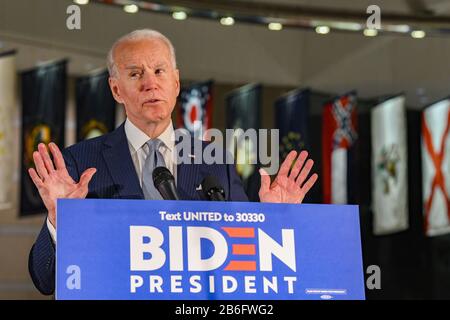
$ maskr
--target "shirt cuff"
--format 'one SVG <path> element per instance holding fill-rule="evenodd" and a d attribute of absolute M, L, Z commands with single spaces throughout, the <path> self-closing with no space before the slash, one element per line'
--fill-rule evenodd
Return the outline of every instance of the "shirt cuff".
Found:
<path fill-rule="evenodd" d="M 47 217 L 47 227 L 51 236 L 53 243 L 56 244 L 56 230 L 55 228 L 51 223 Z"/>

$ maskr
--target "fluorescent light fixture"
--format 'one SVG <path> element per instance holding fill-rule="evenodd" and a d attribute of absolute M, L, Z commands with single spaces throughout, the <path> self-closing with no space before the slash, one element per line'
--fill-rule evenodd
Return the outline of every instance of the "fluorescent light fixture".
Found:
<path fill-rule="evenodd" d="M 386 30 L 386 31 L 403 33 L 407 33 L 411 31 L 411 29 L 409 25 L 385 25 L 387 26 L 382 25 L 382 29 Z"/>
<path fill-rule="evenodd" d="M 421 30 L 415 30 L 411 32 L 411 36 L 416 39 L 420 39 L 425 37 L 426 35 L 425 31 Z"/>
<path fill-rule="evenodd" d="M 74 3 L 80 5 L 85 5 L 89 3 L 89 0 L 74 0 Z"/>
<path fill-rule="evenodd" d="M 186 12 L 182 11 L 175 11 L 177 12 L 173 12 L 172 17 L 176 20 L 184 20 L 188 17 L 187 16 Z"/>
<path fill-rule="evenodd" d="M 317 26 L 315 29 L 316 33 L 321 34 L 328 34 L 330 32 L 330 28 L 327 26 Z"/>
<path fill-rule="evenodd" d="M 363 28 L 360 23 L 344 22 L 331 22 L 327 24 L 334 29 L 344 30 L 353 31 L 359 31 L 363 29 Z"/>
<path fill-rule="evenodd" d="M 283 26 L 281 23 L 273 22 L 269 23 L 268 26 L 269 30 L 275 31 L 279 31 L 282 30 Z"/>
<path fill-rule="evenodd" d="M 234 25 L 235 22 L 233 18 L 231 17 L 224 17 L 220 19 L 220 23 L 223 25 L 228 26 Z"/>
<path fill-rule="evenodd" d="M 364 29 L 363 34 L 368 37 L 373 37 L 378 35 L 378 31 L 375 29 Z"/>
<path fill-rule="evenodd" d="M 123 7 L 124 11 L 128 13 L 137 13 L 139 11 L 139 7 L 137 5 L 133 4 L 128 4 Z"/>

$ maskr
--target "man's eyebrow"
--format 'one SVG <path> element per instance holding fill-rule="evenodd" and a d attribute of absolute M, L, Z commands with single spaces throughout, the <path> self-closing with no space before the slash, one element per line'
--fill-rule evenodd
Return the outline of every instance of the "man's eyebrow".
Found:
<path fill-rule="evenodd" d="M 163 62 L 161 63 L 156 64 L 155 68 L 167 67 L 167 63 Z"/>
<path fill-rule="evenodd" d="M 128 70 L 129 69 L 142 69 L 142 66 L 134 65 L 129 65 L 131 66 L 127 66 L 124 68 Z"/>
<path fill-rule="evenodd" d="M 125 66 L 126 71 L 127 70 L 142 69 L 143 69 L 143 66 L 135 65 L 128 65 L 130 66 Z M 162 62 L 157 64 L 156 64 L 154 68 L 156 69 L 158 68 L 162 68 L 163 66 L 163 68 L 167 67 L 168 64 L 164 62 Z"/>

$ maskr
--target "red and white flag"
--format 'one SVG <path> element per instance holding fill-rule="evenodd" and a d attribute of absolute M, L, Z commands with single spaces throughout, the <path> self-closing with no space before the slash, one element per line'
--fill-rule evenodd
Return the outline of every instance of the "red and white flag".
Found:
<path fill-rule="evenodd" d="M 450 99 L 446 99 L 432 105 L 425 109 L 422 115 L 422 169 L 423 191 L 424 219 L 424 223 L 425 231 L 428 236 L 435 236 L 450 232 L 450 201 L 449 197 L 450 185 Z"/>
<path fill-rule="evenodd" d="M 354 203 L 357 201 L 356 196 L 356 144 L 358 136 L 357 133 L 357 98 L 355 92 L 351 92 L 335 99 L 325 105 L 323 111 L 322 140 L 323 183 L 323 202 L 328 203 L 341 204 Z"/>

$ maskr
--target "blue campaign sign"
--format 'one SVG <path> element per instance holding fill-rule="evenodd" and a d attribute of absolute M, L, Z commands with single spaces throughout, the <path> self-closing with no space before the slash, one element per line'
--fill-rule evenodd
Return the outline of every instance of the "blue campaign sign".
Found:
<path fill-rule="evenodd" d="M 358 207 L 347 205 L 278 204 L 247 202 L 228 202 L 132 200 L 65 200 L 58 200 L 57 233 L 56 299 L 116 299 L 203 300 L 287 300 L 310 299 L 365 299 Z"/>

